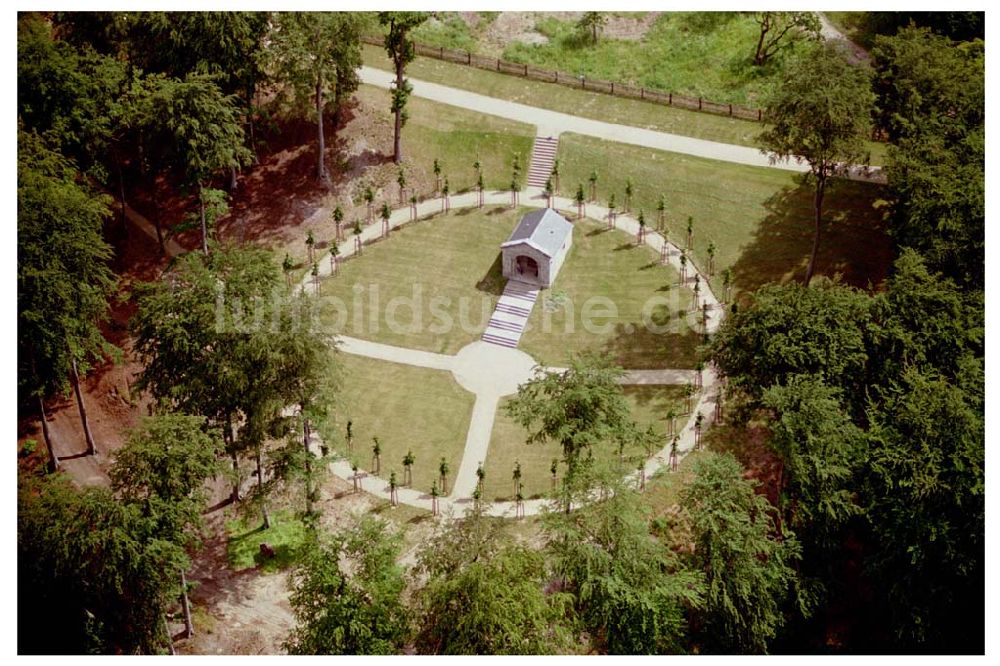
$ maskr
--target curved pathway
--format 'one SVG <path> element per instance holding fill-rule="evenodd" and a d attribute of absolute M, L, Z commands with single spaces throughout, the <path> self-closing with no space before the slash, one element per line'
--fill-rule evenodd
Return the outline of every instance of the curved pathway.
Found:
<path fill-rule="evenodd" d="M 775 168 L 798 172 L 808 171 L 808 165 L 798 160 L 774 160 L 757 148 L 723 143 L 641 128 L 605 122 L 526 105 L 434 83 L 408 78 L 413 88 L 412 94 L 440 103 L 537 126 L 537 136 L 554 137 L 566 131 L 610 141 L 727 162 L 759 167 Z M 394 75 L 389 72 L 368 66 L 362 66 L 359 71 L 362 82 L 389 90 L 394 82 Z M 880 167 L 851 166 L 846 170 L 845 176 L 853 180 L 885 182 Z"/>
<path fill-rule="evenodd" d="M 338 336 L 338 348 L 343 352 L 388 361 L 451 372 L 460 386 L 476 395 L 461 464 L 448 495 L 437 500 L 442 515 L 460 517 L 473 506 L 471 496 L 477 484 L 476 469 L 485 461 L 496 412 L 501 397 L 515 393 L 519 385 L 528 380 L 537 366 L 533 359 L 523 351 L 493 345 L 480 341 L 472 342 L 453 356 L 394 346 L 346 336 Z M 702 373 L 702 387 L 688 421 L 679 433 L 678 452 L 681 458 L 696 446 L 695 415 L 703 415 L 703 428 L 710 426 L 715 417 L 716 375 L 710 368 Z M 682 369 L 640 369 L 626 371 L 622 384 L 684 384 L 695 381 L 697 371 Z M 347 460 L 331 462 L 331 471 L 342 478 L 355 481 L 360 489 L 386 499 L 391 495 L 388 483 L 379 477 L 361 472 L 356 477 Z M 692 260 L 688 260 L 690 283 L 698 273 L 702 286 L 702 302 L 708 305 L 707 330 L 713 333 L 721 322 L 723 308 L 711 290 L 709 281 Z M 680 273 L 680 250 L 655 232 L 647 231 L 643 241 L 659 254 L 665 244 L 667 263 Z M 433 507 L 430 495 L 411 488 L 397 488 L 398 502 L 429 510 Z M 647 479 L 669 463 L 670 442 L 665 439 L 663 448 L 648 459 L 643 472 Z M 529 188 L 521 194 L 520 205 L 541 208 L 549 203 L 538 188 Z M 420 219 L 441 214 L 441 199 L 429 199 L 417 204 L 416 217 Z M 450 208 L 478 207 L 478 192 L 469 192 L 450 197 Z M 628 215 L 618 214 L 614 226 L 635 238 L 639 229 L 638 221 Z M 515 517 L 515 502 L 487 502 L 490 515 Z M 496 191 L 484 194 L 484 206 L 511 205 L 510 192 Z M 387 224 L 390 230 L 413 220 L 409 207 L 394 210 Z M 365 227 L 359 237 L 362 243 L 376 241 L 385 235 L 381 223 Z M 527 500 L 522 503 L 524 516 L 536 514 L 549 504 L 551 500 Z M 588 217 L 597 221 L 607 220 L 608 208 L 587 204 Z M 575 202 L 554 196 L 552 206 L 563 211 L 576 210 Z M 311 275 L 306 275 L 299 286 L 304 293 L 313 292 L 315 283 Z M 340 261 L 357 253 L 354 244 L 345 242 Z M 331 267 L 328 261 L 318 262 L 320 277 L 330 277 Z M 313 447 L 319 451 L 319 437 L 313 432 Z M 565 371 L 561 368 L 542 368 L 551 372 Z M 627 478 L 635 479 L 639 472 L 632 472 Z"/>

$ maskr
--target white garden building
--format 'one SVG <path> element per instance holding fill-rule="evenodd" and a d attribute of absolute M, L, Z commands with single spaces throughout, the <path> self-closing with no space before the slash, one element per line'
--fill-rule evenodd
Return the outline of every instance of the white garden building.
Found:
<path fill-rule="evenodd" d="M 537 287 L 547 288 L 552 285 L 572 243 L 572 224 L 553 209 L 548 208 L 530 212 L 524 215 L 506 242 L 501 244 L 503 275 L 509 279 L 524 282 Z"/>

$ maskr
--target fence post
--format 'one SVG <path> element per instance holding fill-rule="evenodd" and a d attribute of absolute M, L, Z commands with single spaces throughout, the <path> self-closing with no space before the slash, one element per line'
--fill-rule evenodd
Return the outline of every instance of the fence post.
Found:
<path fill-rule="evenodd" d="M 640 93 L 641 99 L 644 99 L 644 88 L 640 88 Z"/>
<path fill-rule="evenodd" d="M 496 67 L 498 72 L 500 71 L 500 61 L 501 60 L 497 59 Z"/>
<path fill-rule="evenodd" d="M 759 123 L 762 119 L 762 110 L 760 109 L 758 109 L 758 121 Z"/>
<path fill-rule="evenodd" d="M 703 98 L 699 97 L 698 104 L 699 104 L 698 109 L 699 107 L 699 111 L 702 111 L 702 99 Z"/>
<path fill-rule="evenodd" d="M 731 104 L 729 104 L 729 116 L 732 117 L 733 115 L 733 105 Z"/>
<path fill-rule="evenodd" d="M 471 52 L 467 52 L 467 64 L 470 65 L 471 65 Z"/>
<path fill-rule="evenodd" d="M 527 77 L 528 73 L 528 66 L 526 63 L 524 66 L 524 76 Z"/>
<path fill-rule="evenodd" d="M 442 45 L 439 49 L 440 59 L 444 60 L 444 48 Z"/>
<path fill-rule="evenodd" d="M 611 85 L 611 94 L 614 95 L 614 82 L 611 82 L 610 87 Z"/>
<path fill-rule="evenodd" d="M 668 105 L 672 106 L 672 92 L 670 92 L 668 98 Z"/>

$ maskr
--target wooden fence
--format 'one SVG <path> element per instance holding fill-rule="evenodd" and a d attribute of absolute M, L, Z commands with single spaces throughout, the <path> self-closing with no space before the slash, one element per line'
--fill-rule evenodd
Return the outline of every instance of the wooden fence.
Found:
<path fill-rule="evenodd" d="M 754 121 L 762 121 L 762 110 L 749 108 L 738 105 L 713 102 L 699 97 L 693 97 L 636 86 L 573 75 L 565 73 L 478 55 L 467 51 L 415 43 L 415 50 L 418 55 L 543 82 L 554 83 L 580 89 L 627 98 L 637 99 L 673 107 Z M 383 42 L 381 38 L 366 36 L 361 39 L 367 44 L 382 46 Z"/>

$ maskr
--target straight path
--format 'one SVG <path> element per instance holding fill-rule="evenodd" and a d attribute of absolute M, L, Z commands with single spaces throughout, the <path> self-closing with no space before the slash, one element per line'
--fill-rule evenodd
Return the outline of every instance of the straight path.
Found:
<path fill-rule="evenodd" d="M 801 173 L 808 170 L 808 165 L 798 161 L 786 160 L 774 162 L 757 148 L 722 143 L 640 128 L 599 121 L 526 105 L 442 85 L 410 78 L 412 94 L 437 102 L 544 128 L 545 135 L 557 136 L 561 132 L 571 132 L 610 141 L 750 166 L 782 169 Z M 391 90 L 394 78 L 390 72 L 363 65 L 359 71 L 361 79 L 364 83 Z M 850 167 L 846 174 L 849 179 L 881 182 L 883 178 L 880 168 Z"/>

